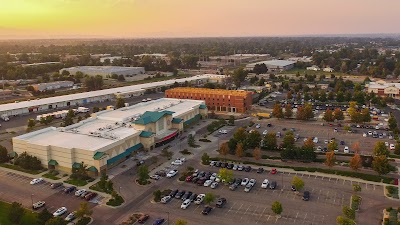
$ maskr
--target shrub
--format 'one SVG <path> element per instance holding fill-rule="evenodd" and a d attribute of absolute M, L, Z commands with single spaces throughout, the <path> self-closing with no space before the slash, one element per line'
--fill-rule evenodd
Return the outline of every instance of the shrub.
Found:
<path fill-rule="evenodd" d="M 89 223 L 91 220 L 91 218 L 89 217 L 83 217 L 77 221 L 76 225 L 85 225 L 89 224 Z"/>
<path fill-rule="evenodd" d="M 192 154 L 189 150 L 185 149 L 179 152 L 182 154 L 185 155 L 191 155 Z"/>
<path fill-rule="evenodd" d="M 199 141 L 204 142 L 212 142 L 208 139 L 203 138 L 199 139 Z"/>

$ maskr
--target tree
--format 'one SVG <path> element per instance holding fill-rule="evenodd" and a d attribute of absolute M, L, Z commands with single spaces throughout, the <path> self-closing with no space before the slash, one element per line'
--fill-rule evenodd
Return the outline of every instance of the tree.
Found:
<path fill-rule="evenodd" d="M 214 194 L 212 193 L 206 193 L 203 201 L 205 204 L 211 204 L 209 203 L 214 202 L 215 198 Z"/>
<path fill-rule="evenodd" d="M 392 130 L 395 130 L 393 129 L 397 128 L 397 122 L 393 115 L 391 115 L 388 121 L 389 128 Z"/>
<path fill-rule="evenodd" d="M 236 87 L 240 87 L 242 82 L 244 81 L 247 75 L 247 71 L 245 71 L 243 67 L 242 67 L 235 69 L 232 76 L 233 81 Z"/>
<path fill-rule="evenodd" d="M 357 141 L 352 144 L 352 149 L 353 149 L 355 153 L 359 153 L 360 151 L 360 143 Z"/>
<path fill-rule="evenodd" d="M 243 157 L 244 150 L 243 149 L 243 145 L 241 142 L 237 144 L 235 152 L 235 155 L 240 158 Z"/>
<path fill-rule="evenodd" d="M 153 193 L 153 197 L 155 202 L 159 202 L 161 200 L 162 194 L 161 190 L 155 190 Z"/>
<path fill-rule="evenodd" d="M 338 149 L 338 145 L 336 141 L 330 141 L 332 142 L 328 143 L 327 148 L 329 151 L 333 151 L 337 149 Z"/>
<path fill-rule="evenodd" d="M 253 155 L 254 159 L 259 160 L 261 159 L 261 149 L 258 147 L 256 147 L 253 151 Z"/>
<path fill-rule="evenodd" d="M 292 149 L 295 145 L 295 143 L 293 133 L 289 132 L 290 133 L 285 134 L 282 145 L 283 149 L 284 148 Z"/>
<path fill-rule="evenodd" d="M 282 212 L 283 210 L 281 203 L 277 201 L 275 201 L 272 203 L 272 207 L 271 208 L 274 213 L 279 216 Z"/>
<path fill-rule="evenodd" d="M 116 109 L 117 109 L 121 108 L 125 106 L 125 100 L 123 98 L 119 97 L 118 97 L 116 101 Z"/>
<path fill-rule="evenodd" d="M 241 127 L 237 129 L 233 135 L 233 139 L 237 142 L 244 142 L 242 141 L 247 140 L 248 133 L 246 131 L 243 127 Z"/>
<path fill-rule="evenodd" d="M 342 211 L 345 216 L 350 219 L 353 219 L 354 221 L 355 217 L 355 210 L 351 208 L 348 206 L 343 206 Z"/>
<path fill-rule="evenodd" d="M 324 120 L 328 122 L 330 122 L 334 121 L 334 116 L 332 110 L 331 110 L 328 108 L 325 112 L 325 113 L 323 117 Z"/>
<path fill-rule="evenodd" d="M 267 66 L 263 63 L 261 64 L 256 64 L 253 69 L 253 72 L 257 74 L 257 75 L 261 74 L 265 74 L 268 70 Z"/>
<path fill-rule="evenodd" d="M 325 164 L 329 167 L 331 168 L 332 167 L 335 165 L 336 158 L 334 152 L 335 151 L 331 151 L 326 153 L 326 157 Z"/>
<path fill-rule="evenodd" d="M 259 147 L 261 140 L 261 135 L 257 130 L 253 130 L 248 136 L 246 141 L 247 145 L 248 148 L 252 148 Z"/>
<path fill-rule="evenodd" d="M 304 181 L 300 178 L 296 176 L 294 176 L 292 180 L 292 184 L 295 188 L 297 191 L 301 191 L 302 188 L 303 190 L 304 185 Z"/>
<path fill-rule="evenodd" d="M 53 216 L 52 213 L 51 213 L 46 209 L 48 208 L 44 208 L 38 215 L 38 223 L 39 225 L 43 225 L 49 220 L 54 217 Z"/>
<path fill-rule="evenodd" d="M 395 146 L 394 154 L 399 155 L 400 155 L 400 145 L 398 142 Z"/>
<path fill-rule="evenodd" d="M 336 219 L 336 223 L 339 225 L 355 225 L 356 223 L 352 220 L 351 219 L 340 216 L 339 215 Z"/>
<path fill-rule="evenodd" d="M 343 112 L 340 108 L 336 108 L 333 113 L 335 121 L 336 120 L 344 120 L 344 116 Z"/>
<path fill-rule="evenodd" d="M 28 130 L 30 130 L 36 125 L 36 121 L 33 119 L 28 119 L 28 123 L 27 127 L 28 125 Z"/>
<path fill-rule="evenodd" d="M 94 113 L 99 112 L 99 107 L 95 106 L 94 106 L 92 110 L 93 112 Z"/>
<path fill-rule="evenodd" d="M 357 153 L 350 159 L 349 164 L 352 169 L 357 171 L 361 166 L 362 165 L 362 161 L 361 156 Z"/>
<path fill-rule="evenodd" d="M 285 107 L 285 112 L 284 114 L 285 118 L 291 118 L 293 115 L 293 110 L 291 104 L 287 104 Z"/>
<path fill-rule="evenodd" d="M 229 124 L 234 125 L 235 123 L 235 117 L 232 115 L 230 115 L 229 118 Z"/>
<path fill-rule="evenodd" d="M 353 184 L 353 191 L 357 193 L 357 192 L 361 192 L 361 186 L 358 184 Z"/>
<path fill-rule="evenodd" d="M 202 160 L 202 164 L 204 165 L 208 165 L 210 162 L 210 157 L 207 153 L 203 153 L 201 160 Z"/>
<path fill-rule="evenodd" d="M 268 150 L 273 150 L 277 148 L 277 141 L 276 134 L 274 133 L 268 133 L 264 138 L 263 143 L 263 147 Z"/>
<path fill-rule="evenodd" d="M 225 168 L 220 168 L 218 174 L 220 178 L 221 178 L 222 182 L 228 183 L 232 181 L 233 179 L 233 174 L 232 170 L 229 170 Z"/>
<path fill-rule="evenodd" d="M 66 222 L 62 217 L 54 217 L 52 218 L 45 223 L 45 225 L 65 225 L 67 224 L 67 220 Z"/>
<path fill-rule="evenodd" d="M 10 207 L 8 215 L 8 219 L 9 219 L 11 223 L 15 224 L 19 224 L 20 223 L 23 216 L 25 212 L 24 208 L 23 208 L 21 203 L 16 202 L 12 202 L 11 206 Z"/>
<path fill-rule="evenodd" d="M 8 152 L 7 150 L 4 146 L 0 145 L 0 163 L 3 163 L 8 161 L 9 159 Z"/>
<path fill-rule="evenodd" d="M 385 155 L 378 155 L 380 156 L 375 156 L 372 162 L 372 168 L 380 175 L 386 174 L 390 172 L 390 166 L 389 161 Z"/>
<path fill-rule="evenodd" d="M 279 119 L 282 118 L 283 118 L 283 111 L 281 105 L 277 103 L 277 104 L 274 105 L 272 113 L 273 116 Z"/>
<path fill-rule="evenodd" d="M 371 117 L 369 111 L 369 109 L 367 108 L 363 109 L 362 108 L 361 113 L 362 121 L 365 122 L 369 122 L 371 121 Z"/>
<path fill-rule="evenodd" d="M 292 92 L 290 91 L 288 91 L 287 95 L 287 99 L 292 99 L 293 97 Z"/>
<path fill-rule="evenodd" d="M 390 152 L 388 150 L 384 142 L 380 141 L 376 142 L 374 149 L 374 154 L 375 156 L 379 156 L 383 155 L 388 156 Z"/>
<path fill-rule="evenodd" d="M 187 221 L 180 219 L 178 219 L 175 223 L 174 225 L 187 225 Z"/>
<path fill-rule="evenodd" d="M 196 146 L 195 141 L 195 140 L 192 134 L 189 134 L 188 139 L 188 145 L 191 147 L 195 147 Z"/>
<path fill-rule="evenodd" d="M 147 179 L 149 179 L 149 173 L 147 165 L 146 165 L 142 164 L 144 165 L 139 166 L 137 170 L 138 178 L 138 180 L 142 183 L 146 183 Z"/>
<path fill-rule="evenodd" d="M 78 219 L 82 218 L 86 216 L 91 216 L 93 212 L 89 207 L 87 202 L 81 202 L 80 205 L 79 209 L 76 211 L 75 215 Z"/>
<path fill-rule="evenodd" d="M 228 142 L 224 142 L 223 145 L 222 143 L 219 149 L 219 153 L 224 156 L 226 156 L 229 152 L 229 147 Z"/>

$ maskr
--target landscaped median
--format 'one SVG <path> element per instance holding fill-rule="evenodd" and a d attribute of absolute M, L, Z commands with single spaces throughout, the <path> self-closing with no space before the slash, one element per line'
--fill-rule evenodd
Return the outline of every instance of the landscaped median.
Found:
<path fill-rule="evenodd" d="M 10 208 L 11 208 L 11 204 L 4 202 L 0 201 L 0 224 L 3 225 L 12 225 L 12 223 L 9 218 Z M 22 217 L 21 220 L 20 225 L 36 225 L 37 223 L 37 214 L 29 210 L 25 210 L 25 212 Z"/>
<path fill-rule="evenodd" d="M 341 176 L 357 178 L 369 181 L 377 182 L 381 182 L 385 183 L 390 184 L 393 182 L 393 178 L 369 174 L 359 173 L 360 172 L 346 171 L 336 170 L 332 169 L 328 169 L 309 167 L 300 167 L 286 166 L 263 163 L 260 163 L 248 161 L 244 161 L 236 160 L 229 159 L 228 161 L 235 162 L 252 165 L 263 166 L 281 168 L 292 169 L 295 171 L 316 172 L 324 173 L 329 174 L 333 174 Z M 219 161 L 224 161 L 224 159 L 216 157 L 217 158 L 210 158 L 210 160 Z"/>
<path fill-rule="evenodd" d="M 32 170 L 24 169 L 19 166 L 11 164 L 5 163 L 0 163 L 0 166 L 6 168 L 22 172 L 31 174 L 35 175 L 43 172 L 46 170 Z"/>
<path fill-rule="evenodd" d="M 352 195 L 351 197 L 351 201 L 350 205 L 351 209 L 356 210 L 354 211 L 358 211 L 359 210 L 361 205 L 362 199 L 359 195 Z"/>
<path fill-rule="evenodd" d="M 395 186 L 389 185 L 385 187 L 385 195 L 390 198 L 400 199 L 399 198 L 399 188 Z"/>

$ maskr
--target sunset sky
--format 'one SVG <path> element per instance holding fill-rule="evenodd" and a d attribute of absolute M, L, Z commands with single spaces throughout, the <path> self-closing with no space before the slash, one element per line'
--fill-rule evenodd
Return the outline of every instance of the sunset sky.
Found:
<path fill-rule="evenodd" d="M 109 38 L 118 37 L 183 37 L 226 36 L 261 36 L 335 34 L 386 33 L 400 33 L 400 0 L 253 0 L 0 0 L 0 38 L 41 38 L 64 37 L 105 37 Z"/>

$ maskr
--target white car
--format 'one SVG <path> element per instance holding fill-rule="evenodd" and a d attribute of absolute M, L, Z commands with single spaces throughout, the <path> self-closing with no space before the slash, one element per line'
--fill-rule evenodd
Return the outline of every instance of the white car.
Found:
<path fill-rule="evenodd" d="M 395 145 L 394 144 L 390 144 L 390 150 L 394 150 L 395 149 Z"/>
<path fill-rule="evenodd" d="M 256 179 L 250 179 L 248 184 L 252 185 L 253 187 L 256 183 Z"/>
<path fill-rule="evenodd" d="M 80 196 L 86 192 L 86 190 L 84 189 L 79 189 L 81 190 L 77 190 L 75 193 L 75 196 Z"/>
<path fill-rule="evenodd" d="M 262 188 L 266 189 L 267 188 L 269 184 L 269 180 L 268 179 L 264 179 L 264 180 L 261 185 L 261 189 Z"/>
<path fill-rule="evenodd" d="M 371 136 L 373 135 L 372 131 L 368 131 L 368 135 Z"/>
<path fill-rule="evenodd" d="M 191 204 L 191 200 L 190 199 L 186 199 L 181 205 L 181 209 L 187 209 L 190 204 Z"/>
<path fill-rule="evenodd" d="M 317 137 L 316 136 L 313 140 L 314 143 L 318 143 L 318 141 L 319 141 Z"/>
<path fill-rule="evenodd" d="M 257 124 L 256 127 L 258 129 L 262 126 L 259 124 Z"/>
<path fill-rule="evenodd" d="M 262 134 L 264 135 L 264 136 L 268 134 L 268 130 L 264 130 Z"/>
<path fill-rule="evenodd" d="M 30 183 L 32 185 L 40 183 L 44 181 L 44 179 L 42 178 L 37 178 L 33 179 Z"/>
<path fill-rule="evenodd" d="M 227 134 L 227 130 L 219 130 L 219 133 L 222 134 Z"/>
<path fill-rule="evenodd" d="M 176 160 L 172 162 L 171 161 L 171 165 L 178 165 L 179 166 L 183 164 L 184 163 L 180 160 Z"/>
<path fill-rule="evenodd" d="M 235 170 L 237 170 L 238 169 L 238 165 L 235 164 L 232 169 Z"/>
<path fill-rule="evenodd" d="M 244 178 L 241 183 L 241 186 L 246 186 L 248 184 L 249 180 L 248 178 Z"/>
<path fill-rule="evenodd" d="M 178 158 L 175 160 L 180 160 L 183 164 L 186 160 L 186 158 L 182 157 L 183 158 Z"/>
<path fill-rule="evenodd" d="M 214 181 L 216 179 L 217 175 L 216 173 L 213 173 L 210 178 L 210 180 Z"/>
<path fill-rule="evenodd" d="M 385 146 L 388 147 L 389 147 L 389 143 L 387 142 L 385 142 Z"/>
<path fill-rule="evenodd" d="M 213 181 L 211 180 L 206 180 L 203 185 L 205 187 L 206 187 L 210 186 Z"/>
<path fill-rule="evenodd" d="M 169 202 L 170 201 L 172 197 L 168 195 L 166 196 L 165 196 L 161 199 L 161 203 L 165 204 Z"/>
<path fill-rule="evenodd" d="M 327 144 L 330 142 L 328 140 L 324 140 L 324 143 Z"/>
<path fill-rule="evenodd" d="M 344 153 L 349 153 L 349 148 L 350 147 L 346 146 L 344 148 Z"/>
<path fill-rule="evenodd" d="M 66 213 L 67 212 L 67 208 L 66 207 L 62 207 L 60 208 L 52 214 L 54 215 L 52 216 L 58 217 L 56 216 L 60 216 Z"/>
<path fill-rule="evenodd" d="M 318 146 L 317 149 L 317 151 L 322 151 L 322 147 L 320 146 Z"/>
<path fill-rule="evenodd" d="M 37 209 L 42 207 L 45 206 L 45 201 L 41 201 L 37 202 L 32 205 L 33 209 Z"/>
<path fill-rule="evenodd" d="M 199 194 L 194 202 L 194 203 L 199 205 L 200 204 L 203 202 L 205 195 L 206 194 Z"/>
<path fill-rule="evenodd" d="M 176 174 L 177 176 L 178 170 L 171 170 L 171 172 L 170 170 L 166 176 L 167 178 L 171 178 L 175 176 Z"/>
<path fill-rule="evenodd" d="M 65 221 L 66 221 L 70 222 L 76 218 L 75 213 L 76 212 L 71 212 L 70 215 L 69 213 L 65 219 Z"/>
<path fill-rule="evenodd" d="M 367 133 L 363 133 L 363 137 L 367 137 Z"/>
<path fill-rule="evenodd" d="M 210 187 L 213 189 L 217 188 L 219 183 L 217 182 L 213 182 Z"/>

